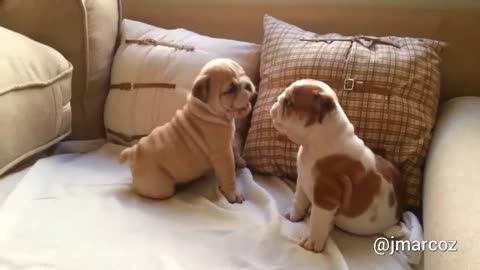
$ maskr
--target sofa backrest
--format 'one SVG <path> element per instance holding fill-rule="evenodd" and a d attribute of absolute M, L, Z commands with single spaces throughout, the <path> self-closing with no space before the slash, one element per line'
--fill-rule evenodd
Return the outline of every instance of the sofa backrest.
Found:
<path fill-rule="evenodd" d="M 434 1 L 430 0 L 418 1 L 349 0 L 335 1 L 326 0 L 322 1 L 304 0 L 297 1 L 247 0 L 233 0 L 217 3 L 207 0 L 197 0 L 194 4 L 181 0 L 168 1 L 148 0 L 123 0 L 124 17 L 144 22 L 165 28 L 184 28 L 211 36 L 236 39 L 261 43 L 263 34 L 262 23 L 263 15 L 266 13 L 310 31 L 321 33 L 337 32 L 343 34 L 392 35 L 430 38 L 448 42 L 449 45 L 443 54 L 442 73 L 442 90 L 441 97 L 443 101 L 458 96 L 473 95 L 480 96 L 480 75 L 478 65 L 480 54 L 478 47 L 480 43 L 480 2 L 466 0 L 458 1 Z"/>
<path fill-rule="evenodd" d="M 116 43 L 119 23 L 121 16 L 119 0 L 73 0 L 51 1 L 25 0 L 20 1 L 14 0 L 0 0 L 0 26 L 4 27 L 27 36 L 39 42 L 52 47 L 63 55 L 73 65 L 72 94 L 71 102 L 72 106 L 72 130 L 71 139 L 93 139 L 100 138 L 105 136 L 103 116 L 104 103 L 109 90 L 110 69 Z"/>

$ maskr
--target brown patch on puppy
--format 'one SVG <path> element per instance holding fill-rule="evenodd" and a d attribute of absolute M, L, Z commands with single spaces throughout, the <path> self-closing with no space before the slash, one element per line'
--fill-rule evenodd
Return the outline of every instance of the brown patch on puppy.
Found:
<path fill-rule="evenodd" d="M 394 199 L 396 200 L 397 204 L 396 214 L 397 218 L 401 218 L 405 206 L 404 197 L 405 187 L 403 182 L 401 176 L 400 172 L 388 161 L 379 155 L 375 155 L 376 168 L 379 173 L 389 182 L 393 185 L 395 195 Z"/>
<path fill-rule="evenodd" d="M 305 126 L 309 126 L 316 122 L 321 123 L 327 114 L 333 111 L 336 107 L 336 105 L 333 97 L 324 93 L 324 90 L 317 86 L 307 85 L 305 86 L 295 87 L 287 95 L 283 103 L 283 111 L 288 114 L 292 114 L 293 113 L 297 115 L 302 119 L 306 119 Z"/>
<path fill-rule="evenodd" d="M 375 195 L 380 192 L 381 178 L 377 173 L 372 170 L 366 170 L 360 162 L 342 154 L 335 154 L 317 161 L 313 169 L 313 174 L 315 178 L 313 197 L 315 205 L 328 210 L 332 210 L 338 206 L 337 213 L 350 217 L 355 217 L 361 215 L 370 205 Z"/>
<path fill-rule="evenodd" d="M 206 103 L 208 102 L 209 90 L 209 78 L 205 75 L 198 77 L 197 79 L 194 83 L 194 85 L 192 89 L 192 96 L 196 97 L 197 98 L 203 102 Z"/>

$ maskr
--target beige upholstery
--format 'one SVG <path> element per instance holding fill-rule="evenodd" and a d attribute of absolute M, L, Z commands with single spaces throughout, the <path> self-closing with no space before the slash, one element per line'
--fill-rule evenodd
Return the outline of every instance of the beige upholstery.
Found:
<path fill-rule="evenodd" d="M 73 138 L 92 139 L 104 137 L 104 125 L 103 114 L 105 101 L 109 90 L 111 65 L 117 43 L 118 31 L 121 20 L 121 16 L 119 0 L 83 0 L 85 6 L 87 17 L 88 56 L 88 83 L 84 93 L 76 95 L 72 100 L 82 102 L 80 107 L 84 110 L 78 114 L 84 117 L 77 120 L 73 124 Z"/>
<path fill-rule="evenodd" d="M 27 158 L 41 151 L 59 141 L 69 134 L 71 130 L 71 109 L 70 104 L 72 72 L 72 65 L 59 53 L 51 48 L 5 28 L 0 27 L 0 92 L 0 175 Z"/>
<path fill-rule="evenodd" d="M 426 164 L 424 188 L 424 229 L 426 239 L 435 240 L 457 240 L 458 252 L 433 252 L 425 254 L 425 269 L 441 270 L 446 269 L 480 269 L 480 228 L 480 198 L 479 194 L 480 186 L 480 97 L 462 97 L 450 101 L 442 106 Z"/>
<path fill-rule="evenodd" d="M 480 95 L 480 76 L 478 76 L 478 61 L 480 54 L 478 47 L 480 43 L 480 5 L 461 5 L 452 1 L 448 9 L 435 4 L 439 1 L 418 1 L 413 4 L 397 4 L 405 1 L 365 1 L 371 5 L 360 5 L 355 0 L 333 1 L 303 1 L 302 5 L 295 1 L 282 1 L 279 5 L 267 0 L 245 1 L 237 0 L 221 1 L 199 0 L 192 4 L 188 1 L 124 0 L 124 17 L 137 20 L 166 28 L 182 27 L 206 35 L 250 41 L 261 43 L 263 34 L 262 23 L 263 15 L 267 13 L 279 19 L 319 34 L 334 32 L 347 35 L 361 34 L 378 36 L 391 35 L 431 38 L 448 42 L 449 46 L 445 51 L 442 69 L 442 100 L 465 95 Z M 422 7 L 418 9 L 417 2 L 422 2 Z M 294 6 L 287 2 L 295 2 Z"/>
<path fill-rule="evenodd" d="M 0 5 L 0 25 L 28 36 L 42 43 L 53 47 L 65 56 L 74 65 L 72 100 L 72 126 L 73 132 L 71 138 L 76 139 L 90 139 L 104 136 L 103 119 L 103 108 L 108 89 L 110 67 L 115 47 L 119 21 L 119 9 L 118 0 L 70 0 L 54 1 L 54 8 L 51 1 L 25 0 L 20 1 L 14 0 L 1 0 Z"/>

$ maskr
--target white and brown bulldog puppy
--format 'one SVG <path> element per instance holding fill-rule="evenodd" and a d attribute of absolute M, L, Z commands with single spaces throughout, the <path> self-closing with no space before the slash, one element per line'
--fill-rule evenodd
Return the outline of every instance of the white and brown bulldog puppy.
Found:
<path fill-rule="evenodd" d="M 244 195 L 240 193 L 235 184 L 235 171 L 233 141 L 235 127 L 234 120 L 245 116 L 251 111 L 250 98 L 255 91 L 255 87 L 241 66 L 232 60 L 228 59 L 216 59 L 209 62 L 203 67 L 195 81 L 191 94 L 187 97 L 187 102 L 183 109 L 179 110 L 170 122 L 156 128 L 147 136 L 139 140 L 137 144 L 124 150 L 120 155 L 120 162 L 130 160 L 133 179 L 133 187 L 136 192 L 143 196 L 155 199 L 163 199 L 174 195 L 176 185 L 192 181 L 204 175 L 213 169 L 219 181 L 219 188 L 230 203 L 241 203 L 244 199 Z"/>
<path fill-rule="evenodd" d="M 270 112 L 275 128 L 295 143 L 300 146 L 297 158 L 297 183 L 292 208 L 285 214 L 286 218 L 293 222 L 301 221 L 306 215 L 311 205 L 309 231 L 309 235 L 300 243 L 304 248 L 316 252 L 323 251 L 331 229 L 334 224 L 344 231 L 359 235 L 371 235 L 381 233 L 399 222 L 403 210 L 402 197 L 403 188 L 401 184 L 400 174 L 392 164 L 383 158 L 374 154 L 354 132 L 354 128 L 339 104 L 336 94 L 328 85 L 320 81 L 306 79 L 293 82 L 278 98 Z"/>

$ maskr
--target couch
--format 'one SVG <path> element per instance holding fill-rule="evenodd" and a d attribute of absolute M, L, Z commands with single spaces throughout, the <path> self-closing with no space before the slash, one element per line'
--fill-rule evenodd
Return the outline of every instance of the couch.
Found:
<path fill-rule="evenodd" d="M 480 197 L 475 195 L 480 179 L 480 144 L 476 136 L 480 133 L 480 94 L 478 69 L 480 32 L 474 30 L 480 28 L 480 5 L 466 1 L 453 3 L 440 2 L 404 3 L 365 1 L 362 5 L 354 1 L 319 3 L 312 1 L 301 1 L 293 5 L 287 1 L 236 1 L 216 3 L 212 1 L 198 1 L 194 3 L 183 1 L 125 0 L 121 3 L 116 0 L 80 0 L 58 1 L 36 1 L 30 0 L 16 1 L 2 0 L 0 4 L 0 26 L 16 31 L 57 50 L 73 65 L 71 92 L 71 132 L 65 140 L 89 140 L 105 138 L 103 108 L 107 94 L 112 58 L 118 45 L 118 28 L 123 17 L 166 28 L 184 28 L 206 35 L 262 43 L 261 17 L 268 13 L 319 33 L 334 32 L 346 34 L 391 35 L 433 38 L 448 42 L 448 47 L 443 56 L 442 71 L 441 102 L 431 144 L 424 169 L 423 204 L 422 217 L 425 240 L 456 240 L 458 252 L 439 252 L 425 251 L 424 256 L 424 269 L 480 269 L 480 260 L 477 255 L 480 250 L 476 245 L 480 234 L 480 228 L 474 224 L 480 220 Z M 0 180 L 0 190 L 4 184 L 6 194 L 16 186 L 9 179 L 16 172 L 11 172 Z"/>

